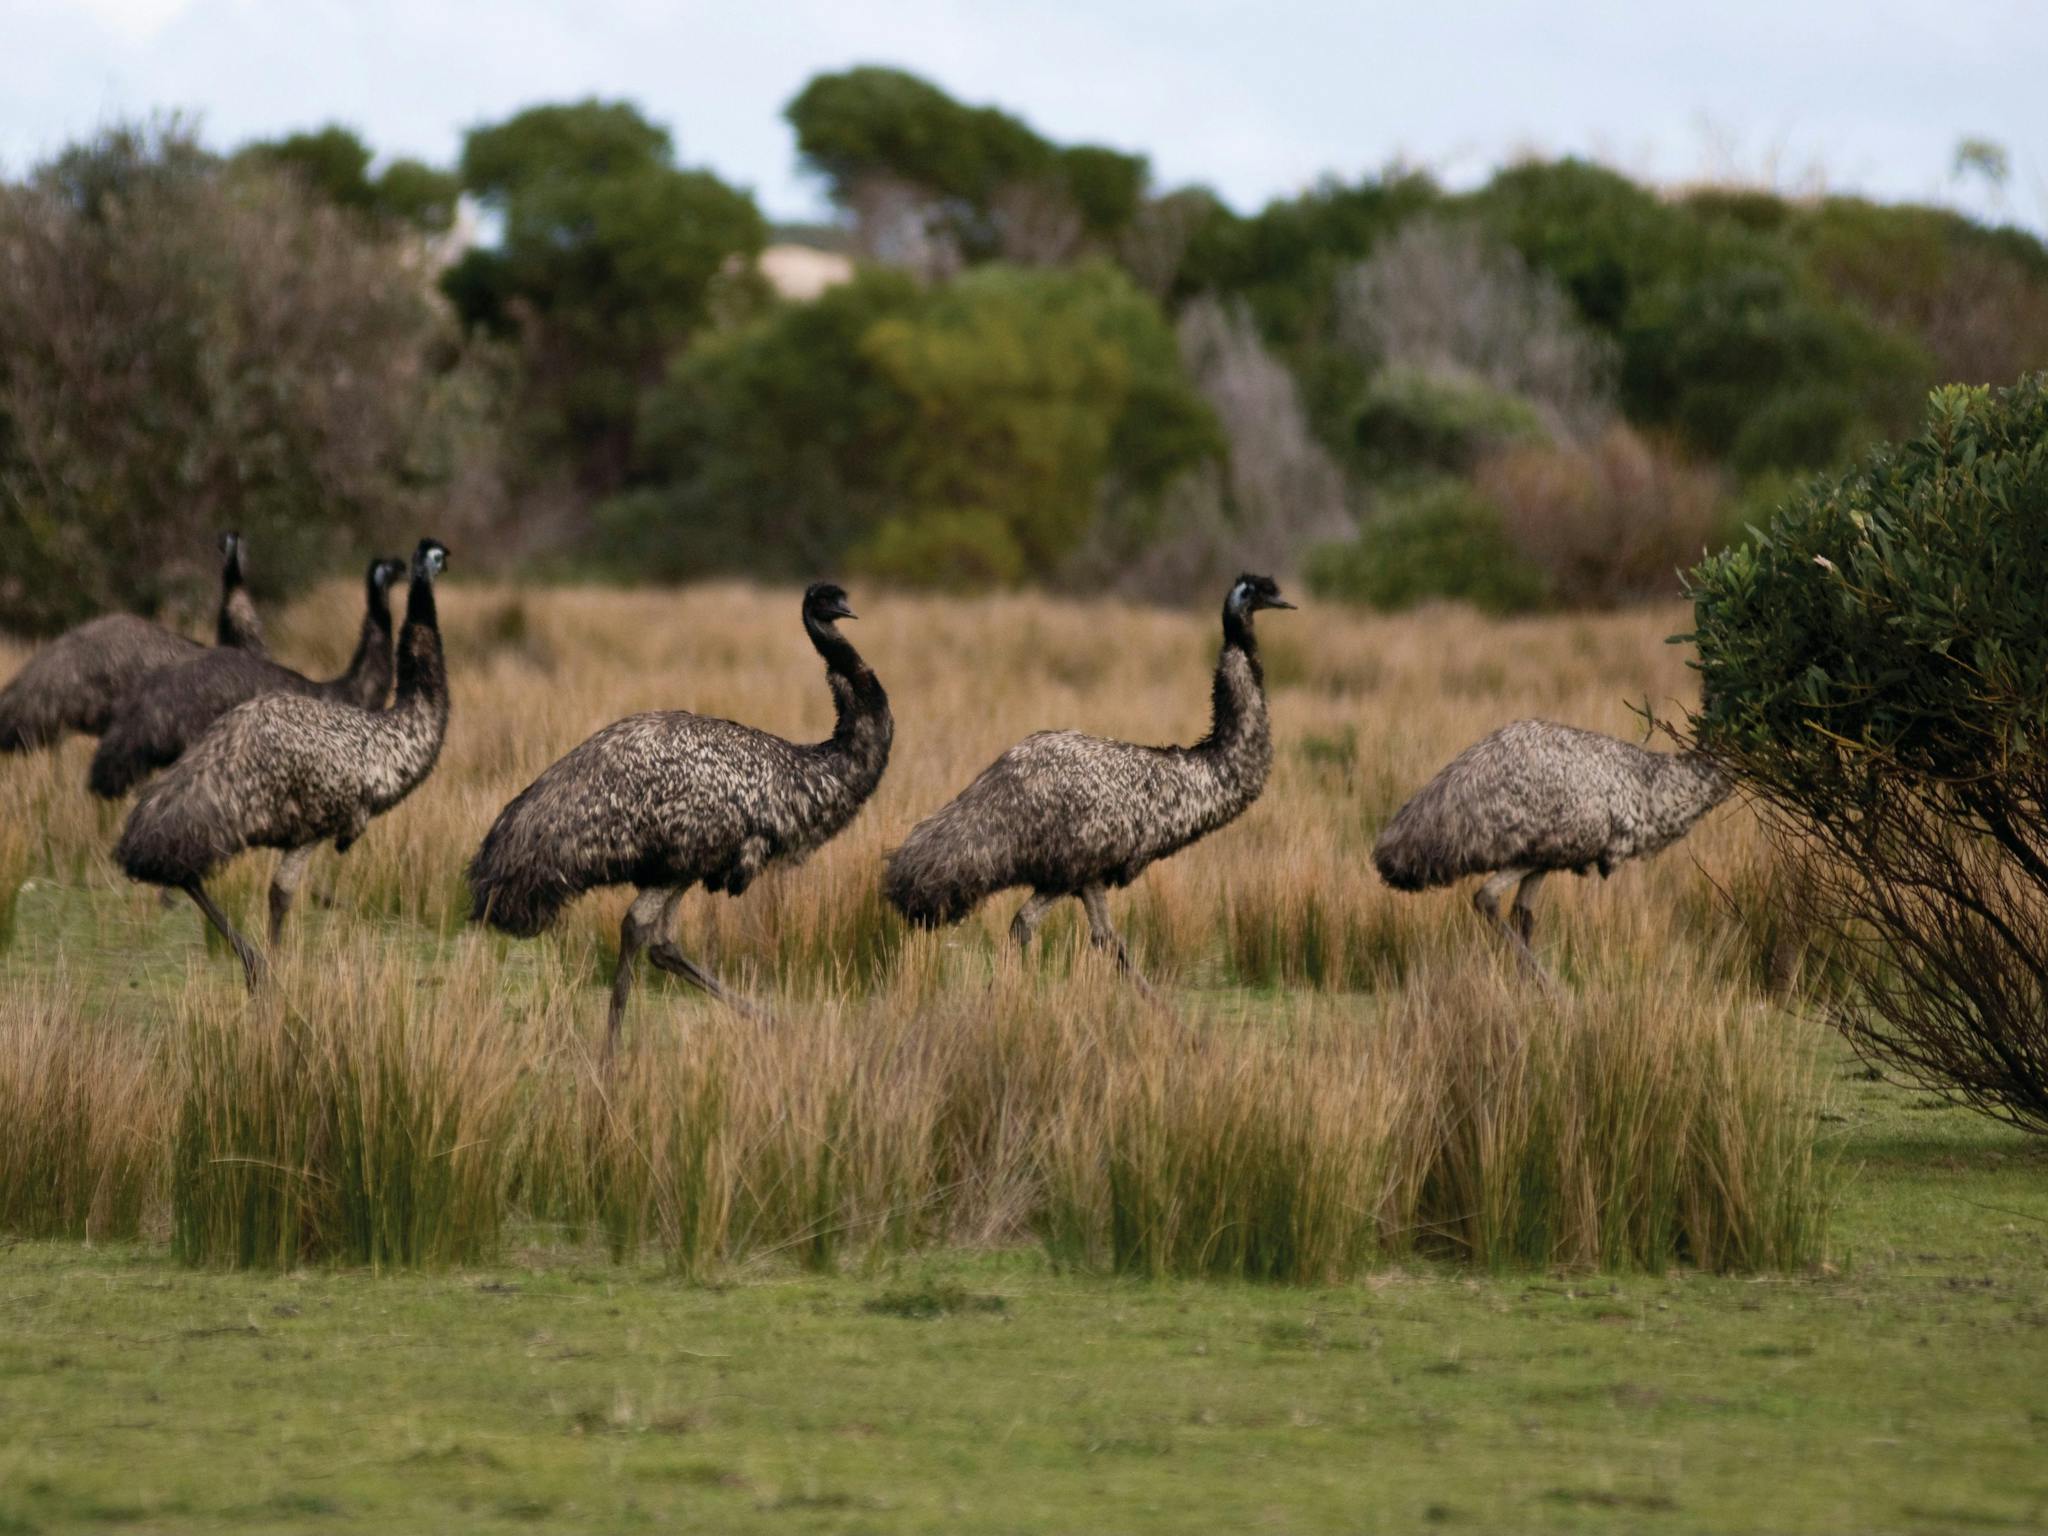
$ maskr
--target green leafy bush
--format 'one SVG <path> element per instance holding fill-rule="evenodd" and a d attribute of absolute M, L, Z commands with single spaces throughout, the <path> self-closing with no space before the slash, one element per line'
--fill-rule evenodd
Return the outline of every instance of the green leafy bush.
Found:
<path fill-rule="evenodd" d="M 1746 784 L 1794 851 L 1815 856 L 1811 899 L 1831 929 L 1852 939 L 1846 954 L 1863 1007 L 1847 1018 L 1852 1037 L 1877 1056 L 1996 1115 L 2048 1133 L 2048 387 L 2039 375 L 2007 391 L 1952 387 L 1934 393 L 1920 437 L 1873 453 L 1849 475 L 1791 497 L 1759 538 L 1713 556 L 1691 575 L 1705 694 L 1695 733 Z"/>
<path fill-rule="evenodd" d="M 1367 478 L 1383 479 L 1411 473 L 1464 474 L 1490 450 L 1517 441 L 1541 441 L 1546 436 L 1540 415 L 1527 401 L 1468 378 L 1415 368 L 1389 368 L 1375 374 L 1364 390 L 1353 415 L 1350 460 Z"/>
<path fill-rule="evenodd" d="M 1001 517 L 984 509 L 939 508 L 887 519 L 871 538 L 852 552 L 849 558 L 854 568 L 904 585 L 971 590 L 1014 583 L 1024 572 L 1025 554 Z"/>
<path fill-rule="evenodd" d="M 1492 613 L 1516 613 L 1541 607 L 1548 597 L 1542 574 L 1519 555 L 1506 534 L 1498 509 L 1469 486 L 1455 481 L 1440 481 L 1387 501 L 1365 522 L 1354 542 L 1320 548 L 1311 554 L 1305 576 L 1317 597 L 1387 609 L 1401 609 L 1432 599 L 1464 600 Z"/>
<path fill-rule="evenodd" d="M 1156 305 L 1113 268 L 1097 265 L 1062 272 L 987 265 L 928 291 L 893 273 L 869 273 L 809 306 L 787 306 L 692 351 L 643 406 L 643 490 L 607 509 L 616 556 L 640 571 L 682 575 L 722 563 L 796 574 L 828 567 L 859 547 L 870 566 L 924 581 L 971 570 L 977 582 L 1048 575 L 1068 559 L 1090 531 L 1106 498 L 1146 507 L 1182 471 L 1222 451 L 1215 419 L 1185 378 L 1173 334 Z"/>
<path fill-rule="evenodd" d="M 1740 472 L 1827 465 L 1909 421 L 1914 402 L 1935 376 L 1922 347 L 1831 295 L 1809 266 L 1808 253 L 1792 237 L 1801 216 L 1791 208 L 1775 214 L 1761 194 L 1699 196 L 1674 204 L 1612 171 L 1567 159 L 1512 168 L 1469 200 L 1482 222 L 1566 286 L 1586 318 L 1615 337 L 1621 348 L 1621 402 L 1631 422 L 1675 429 L 1693 452 L 1723 459 Z"/>
<path fill-rule="evenodd" d="M 1623 327 L 1623 398 L 1632 418 L 1675 427 L 1694 450 L 1722 458 L 1740 473 L 1833 464 L 1903 422 L 1931 374 L 1930 362 L 1912 342 L 1882 330 L 1815 292 L 1787 270 L 1761 264 L 1725 270 L 1690 281 L 1668 283 L 1647 292 L 1632 305 Z"/>

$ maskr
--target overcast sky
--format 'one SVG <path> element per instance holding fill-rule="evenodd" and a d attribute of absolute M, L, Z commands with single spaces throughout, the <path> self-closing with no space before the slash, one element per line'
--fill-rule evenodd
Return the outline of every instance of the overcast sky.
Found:
<path fill-rule="evenodd" d="M 539 101 L 624 95 L 673 129 L 685 159 L 751 188 L 772 216 L 817 214 L 819 191 L 800 174 L 780 109 L 812 73 L 872 61 L 921 72 L 964 100 L 1001 104 L 1057 140 L 1094 140 L 1150 154 L 1161 185 L 1204 181 L 1244 210 L 1333 172 L 1350 178 L 1401 156 L 1464 186 L 1522 151 L 1589 154 L 1660 181 L 1733 173 L 1803 191 L 1817 184 L 1892 198 L 1938 198 L 2048 228 L 2048 3 L 2038 0 L 1725 0 L 1713 5 L 1598 0 L 1256 3 L 1227 0 L 881 0 L 719 0 L 0 0 L 0 167 L 13 172 L 113 117 L 167 107 L 192 111 L 215 146 L 338 119 L 385 152 L 451 160 L 464 128 Z M 1989 138 L 2009 150 L 2014 173 L 2004 195 L 1952 184 L 1953 149 L 1963 136 Z"/>

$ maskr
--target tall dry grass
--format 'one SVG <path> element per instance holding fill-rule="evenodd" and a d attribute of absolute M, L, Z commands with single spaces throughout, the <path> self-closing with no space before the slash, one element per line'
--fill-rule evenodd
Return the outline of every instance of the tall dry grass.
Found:
<path fill-rule="evenodd" d="M 161 1043 L 91 1022 L 77 989 L 61 980 L 11 989 L 0 1009 L 0 1229 L 41 1237 L 119 1238 L 138 1235 L 146 1219 L 161 1212 L 166 1190 L 163 1152 L 169 1107 Z"/>
<path fill-rule="evenodd" d="M 1494 962 L 1423 978 L 1386 1000 L 1308 996 L 1286 1005 L 1237 1000 L 1185 1021 L 1162 1016 L 1079 949 L 1065 979 L 1009 970 L 992 983 L 921 996 L 918 986 L 821 1003 L 768 1029 L 698 1006 L 664 1010 L 638 1048 L 608 1070 L 569 1022 L 569 992 L 546 984 L 504 994 L 485 941 L 466 936 L 420 954 L 362 937 L 339 959 L 291 957 L 270 999 L 249 1005 L 226 988 L 188 990 L 176 1030 L 69 1036 L 55 1003 L 10 1020 L 0 1070 L 2 1220 L 33 1232 L 116 1233 L 167 1220 L 176 1253 L 193 1264 L 280 1267 L 327 1259 L 382 1268 L 488 1258 L 512 1225 L 601 1238 L 618 1258 L 649 1252 L 693 1278 L 772 1257 L 820 1271 L 934 1244 L 1040 1241 L 1058 1263 L 1125 1273 L 1327 1282 L 1406 1256 L 1449 1256 L 1488 1266 L 1776 1268 L 1804 1264 L 1820 1253 L 1827 1181 L 1814 1159 L 1813 1041 L 1753 994 L 1721 989 L 1683 961 L 1653 966 L 1608 948 L 1578 991 L 1547 1002 Z"/>
<path fill-rule="evenodd" d="M 125 885 L 104 856 L 119 819 L 83 794 L 84 748 L 0 764 L 0 829 L 0 876 L 33 882 L 0 978 L 0 1223 L 28 1231 L 165 1231 L 192 1263 L 427 1265 L 488 1255 L 515 1229 L 653 1255 L 690 1276 L 767 1258 L 826 1269 L 932 1243 L 1037 1240 L 1061 1262 L 1127 1271 L 1320 1281 L 1417 1253 L 1501 1264 L 1784 1266 L 1817 1254 L 1827 1178 L 1814 1163 L 1810 1033 L 1757 989 L 1799 968 L 1769 910 L 1780 874 L 1740 808 L 1722 813 L 1671 856 L 1547 899 L 1539 941 L 1568 982 L 1564 1002 L 1544 1004 L 1502 971 L 1460 896 L 1398 897 L 1377 884 L 1366 856 L 1384 816 L 1455 750 L 1506 720 L 1532 713 L 1636 735 L 1630 701 L 1668 710 L 1690 695 L 1674 612 L 1489 623 L 1448 609 L 1387 620 L 1304 612 L 1264 621 L 1278 755 L 1269 791 L 1240 823 L 1155 869 L 1115 904 L 1142 962 L 1178 999 L 1177 1022 L 1140 1007 L 1061 913 L 1023 963 L 1001 943 L 1008 902 L 952 933 L 907 934 L 876 896 L 881 852 L 1018 735 L 1056 724 L 1163 742 L 1201 734 L 1216 638 L 1213 618 L 1012 596 L 968 603 L 870 594 L 857 637 L 891 692 L 900 726 L 891 771 L 860 821 L 802 868 L 774 874 L 739 901 L 692 896 L 681 919 L 682 947 L 773 1001 L 784 1024 L 760 1031 L 656 981 L 636 999 L 627 1054 L 610 1074 L 595 1060 L 623 892 L 586 898 L 553 937 L 522 945 L 466 928 L 462 865 L 503 800 L 594 727 L 637 709 L 686 706 L 809 737 L 829 730 L 830 706 L 789 594 L 718 585 L 672 594 L 461 588 L 443 602 L 457 700 L 446 754 L 427 786 L 308 883 L 333 890 L 331 915 L 303 900 L 268 999 L 250 1004 L 189 913 Z M 277 649 L 315 671 L 342 664 L 356 599 L 337 585 L 276 621 Z M 221 885 L 228 906 L 255 922 L 269 858 L 247 857 Z"/>

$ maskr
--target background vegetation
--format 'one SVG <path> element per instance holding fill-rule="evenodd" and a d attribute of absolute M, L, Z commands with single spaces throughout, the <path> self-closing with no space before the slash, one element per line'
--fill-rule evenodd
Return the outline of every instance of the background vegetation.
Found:
<path fill-rule="evenodd" d="M 1052 141 L 1027 123 L 887 68 L 818 76 L 786 108 L 800 152 L 842 214 L 838 228 L 777 236 L 744 192 L 686 164 L 669 130 L 622 101 L 545 104 L 472 130 L 454 167 L 391 160 L 334 125 L 215 155 L 176 121 L 121 127 L 60 153 L 0 194 L 0 623 L 41 632 L 103 607 L 202 607 L 206 532 L 240 523 L 272 591 L 303 584 L 426 509 L 503 566 L 672 577 L 849 569 L 908 584 L 1106 586 L 1173 601 L 1245 563 L 1310 574 L 1321 595 L 1390 607 L 1455 595 L 1501 610 L 1624 603 L 1675 592 L 1675 569 L 1728 542 L 1800 483 L 1909 426 L 1928 388 L 1946 382 L 2005 384 L 2048 363 L 2048 248 L 2024 230 L 1984 228 L 1945 210 L 1722 186 L 1658 191 L 1583 161 L 1526 162 L 1455 195 L 1413 170 L 1335 181 L 1241 216 L 1200 188 L 1158 188 L 1142 154 Z M 779 299 L 755 262 L 778 237 L 820 242 L 855 258 L 853 280 L 815 300 Z"/>
<path fill-rule="evenodd" d="M 1072 1270 L 1323 1282 L 1423 1256 L 1494 1267 L 1797 1269 L 1822 1254 L 1831 1175 L 1817 1147 L 1816 1030 L 1779 1006 L 1804 944 L 1770 920 L 1779 867 L 1744 815 L 1717 817 L 1676 858 L 1550 902 L 1543 943 L 1573 991 L 1553 1006 L 1521 987 L 1460 900 L 1397 896 L 1371 875 L 1367 850 L 1393 803 L 1457 747 L 1513 713 L 1548 713 L 1630 731 L 1625 699 L 1688 694 L 1673 612 L 1451 627 L 1434 618 L 1268 620 L 1265 650 L 1278 734 L 1274 782 L 1240 824 L 1157 868 L 1117 904 L 1120 923 L 1181 1016 L 1162 1019 L 1087 948 L 1077 911 L 1054 913 L 1028 967 L 1010 958 L 1007 901 L 945 934 L 912 934 L 877 898 L 880 853 L 1010 740 L 1053 721 L 1159 741 L 1194 739 L 1206 725 L 1218 621 L 1116 603 L 870 595 L 857 636 L 902 720 L 893 767 L 858 822 L 809 861 L 734 900 L 693 894 L 680 917 L 683 947 L 772 1006 L 781 1024 L 766 1030 L 649 982 L 630 1020 L 628 1067 L 608 1078 L 595 1060 L 624 891 L 578 902 L 557 935 L 522 945 L 469 928 L 462 868 L 496 809 L 550 760 L 611 718 L 680 703 L 814 740 L 829 731 L 830 698 L 798 622 L 796 590 L 696 585 L 687 594 L 498 588 L 449 582 L 442 603 L 455 695 L 450 739 L 433 777 L 345 857 L 323 856 L 283 954 L 278 992 L 253 1008 L 188 911 L 166 910 L 107 863 L 110 812 L 82 793 L 82 741 L 0 774 L 0 887 L 16 895 L 0 965 L 0 1222 L 31 1234 L 161 1233 L 201 1265 L 468 1263 L 533 1225 L 704 1277 L 771 1255 L 824 1269 L 942 1245 L 1031 1244 Z M 351 644 L 360 592 L 339 579 L 274 620 L 278 652 L 318 671 Z M 218 882 L 231 912 L 260 905 L 271 857 L 252 854 Z"/>
<path fill-rule="evenodd" d="M 2048 387 L 2037 376 L 2007 391 L 1952 387 L 1934 395 L 1921 434 L 1788 501 L 1763 536 L 1704 563 L 1692 577 L 1705 696 L 1695 734 L 1759 796 L 1786 843 L 1814 874 L 1800 896 L 1813 918 L 1848 939 L 1840 952 L 1862 1002 L 1843 1022 L 1879 1058 L 2034 1131 L 2048 1133 L 2048 757 L 2048 649 L 2040 607 L 2048 560 Z"/>

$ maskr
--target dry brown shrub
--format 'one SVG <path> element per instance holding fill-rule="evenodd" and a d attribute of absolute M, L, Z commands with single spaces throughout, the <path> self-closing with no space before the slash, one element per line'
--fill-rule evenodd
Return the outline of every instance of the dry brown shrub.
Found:
<path fill-rule="evenodd" d="M 1587 447 L 1527 445 L 1505 448 L 1480 464 L 1476 478 L 1481 491 L 1499 507 L 1505 529 L 1518 550 L 1547 574 L 1555 598 L 1565 606 L 1609 607 L 1632 601 L 1678 595 L 1678 571 L 1697 560 L 1714 532 L 1725 492 L 1719 473 L 1686 460 L 1672 446 L 1615 424 Z"/>

